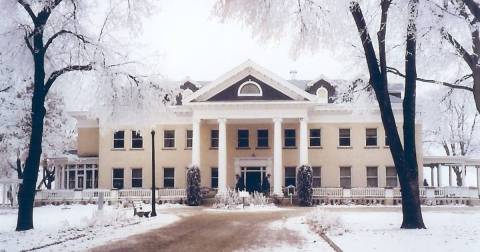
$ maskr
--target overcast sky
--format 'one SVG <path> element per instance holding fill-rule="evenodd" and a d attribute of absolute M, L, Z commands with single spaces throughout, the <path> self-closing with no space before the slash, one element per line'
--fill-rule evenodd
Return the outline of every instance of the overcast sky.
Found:
<path fill-rule="evenodd" d="M 321 75 L 333 78 L 342 78 L 345 72 L 337 62 L 326 51 L 320 51 L 314 55 L 305 53 L 295 60 L 289 54 L 290 43 L 287 39 L 282 41 L 265 43 L 252 38 L 251 31 L 234 21 L 224 24 L 211 14 L 215 0 L 177 0 L 162 2 L 160 11 L 152 16 L 145 24 L 143 34 L 144 42 L 159 54 L 159 62 L 162 73 L 172 80 L 179 80 L 189 76 L 195 80 L 212 80 L 248 59 L 250 59 L 283 77 L 289 79 L 291 70 L 297 70 L 297 79 L 313 79 Z"/>

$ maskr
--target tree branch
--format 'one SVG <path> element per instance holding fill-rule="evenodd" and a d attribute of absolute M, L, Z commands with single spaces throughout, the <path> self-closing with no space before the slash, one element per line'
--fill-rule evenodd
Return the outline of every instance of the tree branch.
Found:
<path fill-rule="evenodd" d="M 480 8 L 479 4 L 474 1 L 475 0 L 462 0 L 468 8 L 472 14 L 475 18 L 475 19 L 480 20 Z"/>
<path fill-rule="evenodd" d="M 89 71 L 93 69 L 92 64 L 89 64 L 85 65 L 74 65 L 68 66 L 59 70 L 57 70 L 53 72 L 52 73 L 48 79 L 45 84 L 45 94 L 47 94 L 49 90 L 57 78 L 66 73 L 74 71 Z"/>
<path fill-rule="evenodd" d="M 11 86 L 9 86 L 0 90 L 0 94 L 2 92 L 6 92 L 7 91 L 11 88 L 13 87 Z"/>
<path fill-rule="evenodd" d="M 440 81 L 428 79 L 417 77 L 416 80 L 419 81 L 427 83 L 437 84 L 456 89 L 461 89 L 473 92 L 473 88 L 465 86 L 457 85 L 464 81 L 472 77 L 473 76 L 472 74 L 468 74 L 455 81 L 453 84 L 451 83 Z M 391 67 L 387 67 L 387 72 L 392 73 L 403 78 L 407 77 L 406 76 L 405 74 L 401 73 L 398 69 Z"/>
<path fill-rule="evenodd" d="M 62 29 L 50 37 L 45 44 L 43 51 L 46 52 L 48 48 L 56 38 L 63 34 L 70 34 L 74 36 L 86 44 L 91 43 L 85 38 L 86 37 L 82 35 L 71 31 L 65 30 Z"/>
<path fill-rule="evenodd" d="M 459 55 L 463 57 L 464 60 L 473 72 L 474 68 L 475 70 L 475 65 L 476 65 L 473 59 L 472 55 L 470 55 L 464 47 L 449 33 L 443 29 L 441 31 L 442 35 L 456 50 Z"/>
<path fill-rule="evenodd" d="M 30 4 L 27 3 L 23 0 L 17 0 L 18 3 L 23 6 L 23 7 L 27 12 L 31 18 L 34 24 L 36 22 L 36 18 L 37 18 L 33 11 L 32 10 Z"/>

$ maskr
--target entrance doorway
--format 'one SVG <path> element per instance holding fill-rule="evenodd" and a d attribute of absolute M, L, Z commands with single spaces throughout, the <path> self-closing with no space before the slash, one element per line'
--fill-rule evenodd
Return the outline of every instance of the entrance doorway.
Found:
<path fill-rule="evenodd" d="M 251 193 L 256 192 L 254 191 L 261 192 L 262 190 L 262 186 L 263 180 L 266 174 L 266 167 L 241 167 L 241 178 L 239 179 L 243 179 L 243 183 L 245 186 L 245 190 Z"/>

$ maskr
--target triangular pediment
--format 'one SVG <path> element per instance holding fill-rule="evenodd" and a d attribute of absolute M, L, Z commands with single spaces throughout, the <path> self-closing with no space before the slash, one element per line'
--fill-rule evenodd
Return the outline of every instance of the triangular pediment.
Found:
<path fill-rule="evenodd" d="M 271 72 L 249 60 L 228 72 L 216 80 L 185 98 L 185 103 L 196 102 L 226 102 L 230 101 L 234 102 L 243 101 L 309 101 L 314 99 L 312 95 L 299 88 Z M 250 85 L 245 93 L 243 87 L 248 84 Z M 249 94 L 248 90 L 258 92 Z"/>

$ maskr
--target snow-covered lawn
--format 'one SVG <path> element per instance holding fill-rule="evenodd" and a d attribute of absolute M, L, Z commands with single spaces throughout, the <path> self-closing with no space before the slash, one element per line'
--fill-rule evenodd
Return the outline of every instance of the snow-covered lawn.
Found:
<path fill-rule="evenodd" d="M 38 207 L 34 208 L 34 229 L 29 231 L 19 232 L 14 231 L 16 225 L 17 215 L 17 209 L 0 209 L 0 251 L 15 251 L 26 250 L 34 248 L 42 248 L 47 251 L 70 250 L 84 250 L 117 239 L 143 232 L 170 224 L 180 219 L 178 216 L 164 213 L 157 213 L 157 217 L 153 218 L 141 218 L 133 216 L 133 208 L 118 208 L 111 206 L 104 206 L 103 211 L 98 211 L 96 205 L 72 205 L 52 206 L 48 206 Z M 157 210 L 181 207 L 174 204 L 157 206 Z"/>
<path fill-rule="evenodd" d="M 455 252 L 468 251 L 480 251 L 480 208 L 466 207 L 429 207 L 423 208 L 424 222 L 428 229 L 420 230 L 403 230 L 399 228 L 402 220 L 402 216 L 400 207 L 393 208 L 373 207 L 369 208 L 363 207 L 330 207 L 326 208 L 318 207 L 307 219 L 320 224 L 328 229 L 327 234 L 343 251 L 430 251 L 440 252 L 449 251 Z"/>

